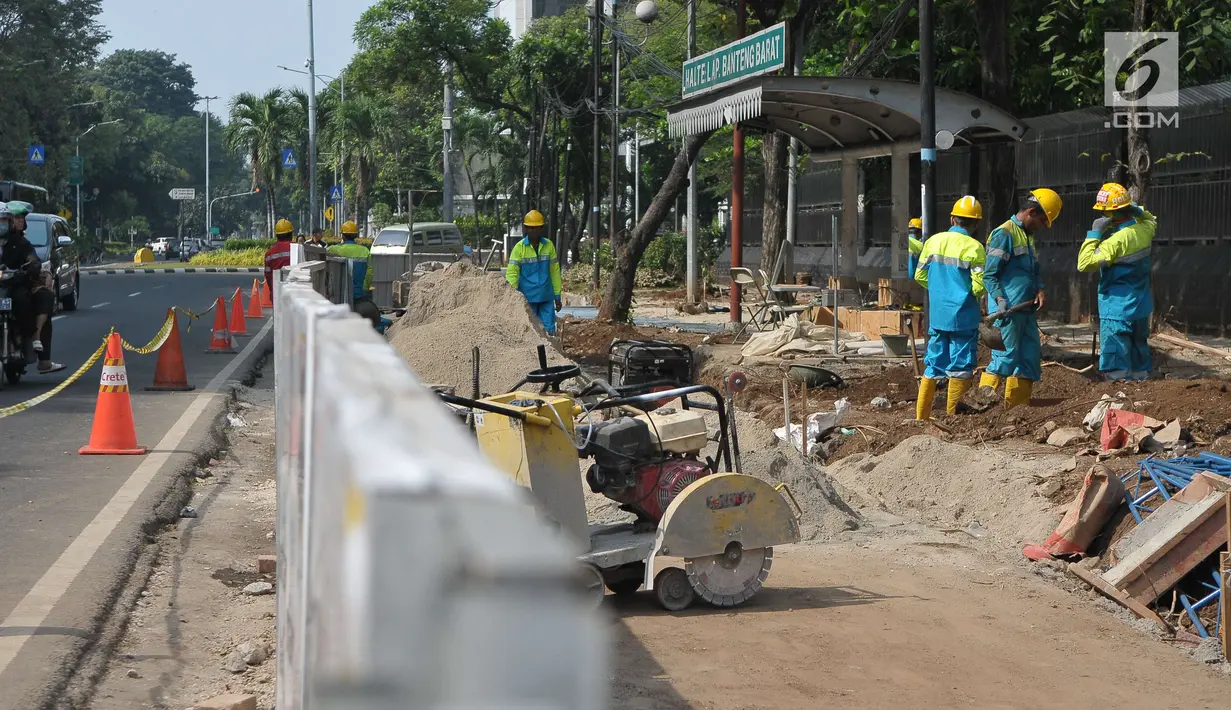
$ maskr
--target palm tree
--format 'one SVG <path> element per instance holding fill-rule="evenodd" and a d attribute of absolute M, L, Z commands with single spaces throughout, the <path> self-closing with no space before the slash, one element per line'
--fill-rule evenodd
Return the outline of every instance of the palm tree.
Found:
<path fill-rule="evenodd" d="M 378 173 L 379 139 L 387 124 L 382 119 L 386 113 L 383 107 L 370 97 L 361 95 L 337 106 L 330 118 L 330 137 L 335 146 L 335 153 L 345 156 L 345 163 L 342 167 L 352 179 L 355 201 L 354 212 L 361 224 L 366 221 L 367 200 Z"/>
<path fill-rule="evenodd" d="M 235 96 L 230 105 L 230 121 L 226 130 L 226 142 L 231 149 L 247 158 L 250 164 L 252 189 L 260 188 L 265 193 L 267 209 L 267 226 L 272 236 L 276 214 L 276 187 L 282 172 L 282 150 L 294 139 L 293 108 L 283 89 L 275 87 L 261 96 L 246 92 Z M 300 153 L 301 157 L 306 159 L 306 153 Z"/>

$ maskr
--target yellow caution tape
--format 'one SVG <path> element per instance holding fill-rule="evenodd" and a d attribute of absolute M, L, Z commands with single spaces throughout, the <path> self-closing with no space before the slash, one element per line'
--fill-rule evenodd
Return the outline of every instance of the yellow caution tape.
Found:
<path fill-rule="evenodd" d="M 121 336 L 120 340 L 124 349 L 143 355 L 149 354 L 158 350 L 163 344 L 169 336 L 175 321 L 172 315 L 169 314 L 159 331 L 148 344 L 140 348 L 135 347 L 126 341 Z"/>
<path fill-rule="evenodd" d="M 104 353 L 106 348 L 105 338 L 103 343 L 89 358 L 86 362 L 64 381 L 48 391 L 31 399 L 0 409 L 0 419 L 5 418 L 14 414 L 27 410 L 44 402 L 74 383 L 94 365 Z"/>
<path fill-rule="evenodd" d="M 198 320 L 202 317 L 209 314 L 216 309 L 218 302 L 216 299 L 207 309 L 198 313 L 186 308 L 177 306 L 173 307 L 176 311 L 188 317 L 190 321 L 186 327 L 186 332 L 190 332 L 192 325 L 192 321 Z"/>

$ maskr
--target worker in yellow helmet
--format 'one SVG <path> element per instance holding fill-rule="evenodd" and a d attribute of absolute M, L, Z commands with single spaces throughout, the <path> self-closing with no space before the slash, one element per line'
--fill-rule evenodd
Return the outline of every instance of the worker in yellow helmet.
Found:
<path fill-rule="evenodd" d="M 286 219 L 279 219 L 275 225 L 275 243 L 266 251 L 264 259 L 265 265 L 265 280 L 272 290 L 274 281 L 274 275 L 283 268 L 290 265 L 290 257 L 291 243 L 294 229 L 292 223 Z"/>
<path fill-rule="evenodd" d="M 912 279 L 918 267 L 918 258 L 923 248 L 922 229 L 922 222 L 920 218 L 911 218 L 908 224 L 908 244 L 909 254 L 908 275 Z"/>
<path fill-rule="evenodd" d="M 330 255 L 339 256 L 351 261 L 353 278 L 352 311 L 370 320 L 375 328 L 379 329 L 381 325 L 380 311 L 372 299 L 370 290 L 371 286 L 372 270 L 369 263 L 370 257 L 370 250 L 356 241 L 359 229 L 355 221 L 346 221 L 340 228 L 342 240 L 340 244 L 330 246 L 327 250 Z"/>
<path fill-rule="evenodd" d="M 1108 182 L 1099 190 L 1093 209 L 1099 212 L 1079 251 L 1077 268 L 1082 272 L 1100 270 L 1098 305 L 1100 320 L 1100 350 L 1099 369 L 1107 380 L 1144 380 L 1152 371 L 1151 354 L 1148 345 L 1149 317 L 1152 312 L 1152 299 L 1150 286 L 1152 241 L 1157 230 L 1157 218 L 1133 201 L 1124 186 Z"/>
<path fill-rule="evenodd" d="M 1020 211 L 990 233 L 987 244 L 987 260 L 984 271 L 984 282 L 988 296 L 988 312 L 1005 314 L 996 320 L 1005 346 L 1005 350 L 993 350 L 991 362 L 980 379 L 980 387 L 997 388 L 1001 380 L 1005 379 L 1005 402 L 1009 408 L 1029 403 L 1033 385 L 1042 375 L 1041 347 L 1036 312 L 1044 307 L 1045 300 L 1034 234 L 1042 229 L 1050 228 L 1061 211 L 1063 201 L 1056 192 L 1047 188 L 1033 189 Z"/>
<path fill-rule="evenodd" d="M 929 341 L 925 355 L 925 371 L 919 387 L 917 403 L 917 420 L 929 420 L 938 380 L 949 379 L 946 412 L 953 414 L 961 397 L 972 385 L 977 359 L 978 329 L 982 314 L 977 300 L 985 291 L 982 276 L 986 255 L 983 245 L 971 236 L 982 218 L 982 207 L 975 197 L 967 195 L 958 200 L 951 211 L 951 226 L 949 230 L 932 236 L 924 242 L 914 279 L 928 290 Z"/>
<path fill-rule="evenodd" d="M 557 253 L 551 241 L 545 238 L 545 223 L 543 215 L 536 210 L 529 210 L 523 221 L 523 232 L 525 237 L 515 245 L 510 255 L 506 273 L 507 282 L 522 293 L 550 336 L 555 334 L 556 313 L 561 309 L 562 280 Z"/>

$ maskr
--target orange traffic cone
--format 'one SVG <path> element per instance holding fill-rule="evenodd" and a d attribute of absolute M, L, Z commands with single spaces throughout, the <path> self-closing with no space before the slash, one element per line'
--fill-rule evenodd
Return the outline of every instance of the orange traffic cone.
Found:
<path fill-rule="evenodd" d="M 225 300 L 219 296 L 214 306 L 215 316 L 210 343 L 207 353 L 215 353 L 232 354 L 236 352 L 234 342 L 228 327 Z"/>
<path fill-rule="evenodd" d="M 171 331 L 167 339 L 159 349 L 153 384 L 144 389 L 151 391 L 190 391 L 196 388 L 187 383 L 185 366 L 181 340 L 178 328 L 178 321 L 175 308 L 169 308 L 169 317 L 172 321 Z"/>
<path fill-rule="evenodd" d="M 90 440 L 87 445 L 79 449 L 79 455 L 138 455 L 147 453 L 147 449 L 137 444 L 126 371 L 119 334 L 112 332 L 108 339 Z"/>
<path fill-rule="evenodd" d="M 260 301 L 260 296 L 258 286 L 255 278 L 249 298 L 248 296 L 246 318 L 264 318 L 264 313 Z"/>
<path fill-rule="evenodd" d="M 273 304 L 271 291 L 271 287 L 268 281 L 262 281 L 262 286 L 260 298 L 261 298 L 261 306 L 264 308 L 273 308 Z"/>
<path fill-rule="evenodd" d="M 232 306 L 229 329 L 232 335 L 248 335 L 243 307 L 241 290 L 237 288 L 232 299 Z"/>

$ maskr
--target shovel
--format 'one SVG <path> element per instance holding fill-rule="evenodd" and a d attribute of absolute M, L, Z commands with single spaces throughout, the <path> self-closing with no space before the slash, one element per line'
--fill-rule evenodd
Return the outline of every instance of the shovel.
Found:
<path fill-rule="evenodd" d="M 1005 344 L 999 328 L 992 324 L 998 319 L 1010 314 L 1027 311 L 1035 306 L 1034 301 L 1027 301 L 1016 305 L 1003 312 L 998 311 L 985 316 L 979 327 L 979 341 L 993 350 L 1005 350 Z"/>

